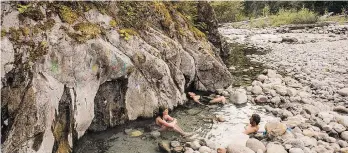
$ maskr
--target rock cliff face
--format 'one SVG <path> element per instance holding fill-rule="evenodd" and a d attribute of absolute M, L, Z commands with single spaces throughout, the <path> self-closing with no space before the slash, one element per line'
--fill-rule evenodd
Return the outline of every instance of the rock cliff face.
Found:
<path fill-rule="evenodd" d="M 186 98 L 185 92 L 193 89 L 215 91 L 215 89 L 228 87 L 232 83 L 231 75 L 213 51 L 213 45 L 207 41 L 204 34 L 188 23 L 184 16 L 171 7 L 171 3 L 149 2 L 109 2 L 104 4 L 85 2 L 52 2 L 26 3 L 2 2 L 1 23 L 2 27 L 1 36 L 1 117 L 2 127 L 1 132 L 2 148 L 3 152 L 55 152 L 70 152 L 74 144 L 87 130 L 98 131 L 121 124 L 128 120 L 134 120 L 140 117 L 152 117 L 160 105 L 171 109 L 185 102 Z M 128 21 L 137 21 L 142 23 L 128 23 Z M 136 18 L 143 14 L 145 18 Z"/>

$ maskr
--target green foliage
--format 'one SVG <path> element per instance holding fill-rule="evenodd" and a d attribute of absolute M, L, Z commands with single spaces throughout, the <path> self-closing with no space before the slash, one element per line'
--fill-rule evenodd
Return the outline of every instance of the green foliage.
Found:
<path fill-rule="evenodd" d="M 336 22 L 340 24 L 345 24 L 343 23 L 348 22 L 348 17 L 344 16 L 339 16 L 335 15 L 337 16 L 330 16 L 326 18 L 321 20 L 322 21 L 329 21 Z"/>
<path fill-rule="evenodd" d="M 317 14 L 310 10 L 305 8 L 303 8 L 299 11 L 297 11 L 293 9 L 289 10 L 286 10 L 282 9 L 275 15 L 273 15 L 269 18 L 271 18 L 271 22 L 272 26 L 278 26 L 288 24 L 309 24 L 316 23 L 318 19 L 318 18 Z"/>
<path fill-rule="evenodd" d="M 242 1 L 215 1 L 211 3 L 212 7 L 213 7 L 217 17 L 217 20 L 220 22 L 231 22 L 240 21 L 245 19 L 243 12 L 244 7 Z"/>
<path fill-rule="evenodd" d="M 269 25 L 269 21 L 266 19 L 256 19 L 254 20 L 250 20 L 250 26 L 253 28 L 262 28 L 270 26 Z"/>
<path fill-rule="evenodd" d="M 119 32 L 121 37 L 128 41 L 133 35 L 138 35 L 138 34 L 135 30 L 130 28 L 125 28 L 127 29 L 120 29 Z"/>
<path fill-rule="evenodd" d="M 197 3 L 196 1 L 179 1 L 177 2 L 173 2 L 173 8 L 179 11 L 184 17 L 184 18 L 188 19 L 189 22 L 193 24 L 197 20 L 198 16 Z"/>
<path fill-rule="evenodd" d="M 267 5 L 263 8 L 262 12 L 264 17 L 271 15 L 270 14 L 270 9 L 269 5 Z"/>

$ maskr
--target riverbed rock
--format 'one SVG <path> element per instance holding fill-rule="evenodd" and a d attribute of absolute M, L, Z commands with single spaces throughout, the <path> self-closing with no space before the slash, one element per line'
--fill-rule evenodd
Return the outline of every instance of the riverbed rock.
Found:
<path fill-rule="evenodd" d="M 277 76 L 277 74 L 275 70 L 268 69 L 267 72 L 267 76 L 270 78 L 276 78 Z"/>
<path fill-rule="evenodd" d="M 263 94 L 262 89 L 261 87 L 256 85 L 256 87 L 255 85 L 252 89 L 252 93 L 256 95 L 258 95 Z"/>
<path fill-rule="evenodd" d="M 158 145 L 160 150 L 166 153 L 171 153 L 170 146 L 170 142 L 168 141 L 164 140 L 158 143 Z"/>
<path fill-rule="evenodd" d="M 341 138 L 344 140 L 348 141 L 348 131 L 345 131 L 341 133 Z"/>
<path fill-rule="evenodd" d="M 172 152 L 177 153 L 182 153 L 184 149 L 184 147 L 182 146 L 176 146 L 178 147 L 174 147 Z"/>
<path fill-rule="evenodd" d="M 276 96 L 272 98 L 271 101 L 273 103 L 277 104 L 281 102 L 281 100 L 279 96 Z M 273 91 L 274 91 L 274 90 L 273 89 Z"/>
<path fill-rule="evenodd" d="M 278 144 L 279 143 L 270 142 L 269 144 L 268 142 L 266 149 L 267 147 L 267 153 L 287 153 L 287 152 L 282 145 Z"/>
<path fill-rule="evenodd" d="M 235 104 L 243 104 L 247 102 L 248 98 L 245 90 L 240 88 L 238 89 L 234 92 L 235 93 L 230 94 L 230 101 Z"/>
<path fill-rule="evenodd" d="M 218 116 L 216 117 L 218 118 L 216 118 L 218 122 L 225 122 L 226 121 L 224 117 L 225 116 L 220 115 Z"/>
<path fill-rule="evenodd" d="M 337 106 L 333 108 L 333 111 L 340 112 L 340 113 L 344 113 L 348 114 L 348 108 L 347 108 L 343 106 Z"/>
<path fill-rule="evenodd" d="M 194 142 L 189 142 L 187 143 L 192 149 L 197 150 L 202 146 L 200 145 L 199 141 L 192 141 Z"/>
<path fill-rule="evenodd" d="M 264 144 L 260 141 L 256 139 L 252 138 L 248 139 L 246 143 L 246 147 L 247 147 L 256 152 L 260 149 L 261 149 L 263 153 L 264 152 L 266 151 L 266 148 Z"/>
<path fill-rule="evenodd" d="M 322 120 L 323 119 L 324 122 L 326 123 L 330 123 L 334 118 L 334 116 L 328 112 L 322 112 L 318 113 L 318 118 L 319 116 Z"/>
<path fill-rule="evenodd" d="M 327 125 L 322 126 L 322 129 L 325 131 L 331 131 L 332 130 L 332 126 L 327 124 Z"/>
<path fill-rule="evenodd" d="M 303 136 L 305 137 L 301 137 L 300 140 L 303 141 L 305 147 L 310 147 L 311 148 L 315 146 L 317 146 L 317 140 L 315 138 L 311 138 L 307 136 Z"/>
<path fill-rule="evenodd" d="M 138 130 L 135 130 L 129 133 L 131 134 L 128 134 L 132 137 L 138 137 L 144 134 L 142 133 L 144 132 L 142 132 Z"/>
<path fill-rule="evenodd" d="M 255 102 L 259 103 L 263 103 L 267 102 L 268 98 L 267 97 L 263 95 L 260 95 L 255 98 Z"/>
<path fill-rule="evenodd" d="M 304 148 L 305 147 L 304 142 L 300 139 L 287 139 L 289 140 L 285 140 L 284 145 L 291 145 L 290 149 L 291 148 Z"/>
<path fill-rule="evenodd" d="M 340 146 L 342 148 L 348 147 L 348 142 L 343 140 L 338 140 L 338 142 L 337 142 Z"/>
<path fill-rule="evenodd" d="M 158 131 L 153 131 L 150 133 L 153 138 L 157 138 L 160 137 L 161 133 Z"/>
<path fill-rule="evenodd" d="M 315 131 L 307 129 L 303 130 L 303 135 L 310 137 L 312 137 L 316 134 Z"/>
<path fill-rule="evenodd" d="M 277 85 L 275 86 L 274 87 L 275 91 L 279 94 L 283 96 L 285 96 L 287 93 L 287 88 L 285 86 Z"/>
<path fill-rule="evenodd" d="M 255 153 L 255 152 L 247 147 L 235 144 L 231 144 L 227 146 L 227 152 L 230 153 Z"/>
<path fill-rule="evenodd" d="M 348 153 L 348 147 L 344 148 L 341 148 L 340 151 L 342 153 Z"/>
<path fill-rule="evenodd" d="M 265 128 L 267 132 L 267 134 L 269 137 L 273 137 L 280 136 L 284 134 L 287 128 L 287 126 L 283 123 L 281 123 L 276 121 L 273 121 L 266 123 Z"/>
<path fill-rule="evenodd" d="M 343 96 L 348 96 L 348 88 L 343 88 L 339 90 L 338 89 L 337 93 Z"/>
<path fill-rule="evenodd" d="M 199 152 L 202 153 L 211 153 L 211 149 L 209 147 L 205 146 L 201 146 L 199 149 Z"/>
<path fill-rule="evenodd" d="M 195 151 L 191 148 L 187 147 L 185 147 L 185 152 L 183 153 L 193 153 Z"/>
<path fill-rule="evenodd" d="M 300 148 L 291 148 L 290 150 L 289 148 L 289 153 L 304 153 L 304 151 Z"/>
<path fill-rule="evenodd" d="M 297 90 L 293 88 L 287 88 L 287 95 L 291 96 L 292 97 L 297 95 Z"/>
<path fill-rule="evenodd" d="M 276 97 L 277 95 L 276 91 L 272 89 L 270 91 L 271 96 Z"/>
<path fill-rule="evenodd" d="M 180 142 L 178 141 L 171 141 L 171 143 L 170 143 L 172 147 L 176 147 L 180 146 Z"/>
<path fill-rule="evenodd" d="M 337 122 L 337 123 L 341 124 L 347 128 L 348 128 L 348 116 L 342 116 L 339 115 L 335 116 L 335 118 Z"/>
<path fill-rule="evenodd" d="M 212 149 L 212 150 L 216 150 L 217 148 L 217 147 L 216 143 L 210 140 L 205 140 L 206 146 Z"/>
<path fill-rule="evenodd" d="M 305 123 L 306 119 L 304 118 L 300 115 L 295 115 L 297 116 L 288 117 L 286 121 L 283 121 L 283 123 L 284 123 L 289 127 L 295 127 L 300 125 L 301 124 Z"/>
<path fill-rule="evenodd" d="M 267 79 L 268 79 L 268 77 L 262 74 L 260 74 L 259 76 L 258 74 L 257 80 L 262 82 Z"/>
<path fill-rule="evenodd" d="M 314 115 L 320 112 L 319 108 L 317 108 L 317 107 L 310 104 L 304 104 L 303 106 L 303 110 L 305 110 L 308 114 L 313 115 Z"/>
<path fill-rule="evenodd" d="M 333 128 L 336 132 L 340 133 L 346 130 L 346 128 L 342 125 L 338 123 L 334 125 Z"/>

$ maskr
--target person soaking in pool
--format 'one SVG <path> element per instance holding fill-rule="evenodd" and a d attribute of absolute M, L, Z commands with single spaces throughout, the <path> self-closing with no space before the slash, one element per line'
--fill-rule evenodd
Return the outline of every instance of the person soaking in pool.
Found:
<path fill-rule="evenodd" d="M 243 133 L 248 135 L 254 133 L 256 133 L 259 129 L 259 127 L 258 123 L 259 125 L 260 121 L 261 120 L 259 115 L 257 114 L 253 114 L 249 120 L 250 121 L 250 125 L 249 123 L 248 126 L 245 127 L 245 131 Z"/>
<path fill-rule="evenodd" d="M 183 131 L 177 124 L 177 120 L 168 115 L 168 109 L 160 107 L 159 110 L 158 116 L 157 116 L 155 121 L 157 125 L 159 125 L 161 128 L 158 130 L 161 132 L 169 130 L 173 130 L 173 131 L 177 132 L 183 136 L 189 136 L 190 134 Z"/>
<path fill-rule="evenodd" d="M 260 116 L 257 114 L 253 114 L 249 120 L 250 121 L 250 125 L 249 123 L 248 126 L 245 127 L 245 131 L 243 133 L 248 135 L 254 133 L 258 132 L 259 128 L 258 124 L 260 123 Z M 226 153 L 227 149 L 226 151 L 226 148 L 218 148 L 217 151 L 217 153 Z"/>
<path fill-rule="evenodd" d="M 220 103 L 225 104 L 226 102 L 226 98 L 223 96 L 217 95 L 216 97 L 208 102 L 209 104 L 213 104 Z M 197 95 L 196 94 L 192 92 L 188 92 L 189 97 L 193 99 L 193 101 L 201 105 L 205 105 L 203 104 L 199 101 L 201 98 L 201 96 Z M 209 100 L 205 100 L 203 101 L 207 101 Z"/>

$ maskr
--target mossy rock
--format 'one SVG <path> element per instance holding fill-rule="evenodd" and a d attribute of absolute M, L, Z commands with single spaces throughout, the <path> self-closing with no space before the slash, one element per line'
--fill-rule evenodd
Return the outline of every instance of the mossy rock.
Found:
<path fill-rule="evenodd" d="M 77 12 L 73 11 L 70 7 L 63 5 L 61 5 L 59 9 L 59 15 L 61 19 L 65 22 L 70 23 L 68 24 L 72 24 L 76 21 L 79 16 L 78 16 Z"/>
<path fill-rule="evenodd" d="M 116 20 L 110 20 L 109 25 L 114 28 L 118 25 L 117 24 Z"/>
<path fill-rule="evenodd" d="M 22 10 L 19 12 L 23 12 L 19 14 L 19 19 L 24 19 L 22 18 L 27 17 L 34 20 L 34 21 L 38 21 L 43 20 L 45 16 L 41 11 L 39 8 L 36 8 L 30 6 L 26 7 L 18 10 Z"/>
<path fill-rule="evenodd" d="M 29 60 L 33 62 L 34 62 L 40 58 L 44 55 L 46 55 L 48 51 L 48 46 L 46 41 L 43 41 L 37 45 L 35 48 L 35 46 L 31 46 L 33 47 L 31 51 L 29 51 L 30 55 L 29 53 Z"/>
<path fill-rule="evenodd" d="M 74 30 L 78 31 L 80 33 L 68 33 L 70 37 L 71 37 L 78 41 L 79 42 L 84 42 L 90 39 L 96 38 L 100 33 L 101 35 L 101 29 L 98 25 L 87 22 L 82 22 L 84 23 L 79 23 L 74 26 Z"/>
<path fill-rule="evenodd" d="M 158 12 L 162 15 L 163 15 L 164 18 L 163 19 L 161 22 L 161 24 L 165 27 L 169 29 L 172 24 L 174 24 L 173 20 L 169 11 L 165 5 L 161 2 L 154 2 L 154 6 L 157 12 Z"/>
<path fill-rule="evenodd" d="M 15 27 L 10 27 L 9 32 L 11 42 L 12 41 L 18 42 L 19 40 L 22 35 L 22 31 L 19 29 L 13 28 Z"/>
<path fill-rule="evenodd" d="M 119 30 L 120 36 L 124 38 L 124 39 L 128 41 L 132 36 L 137 35 L 139 34 L 133 29 L 129 28 L 124 28 L 126 29 L 121 29 Z"/>
<path fill-rule="evenodd" d="M 189 26 L 189 29 L 194 35 L 197 39 L 206 38 L 206 35 L 198 29 L 197 28 L 193 26 Z"/>
<path fill-rule="evenodd" d="M 1 29 L 1 37 L 2 37 L 6 36 L 7 32 L 6 29 Z"/>

